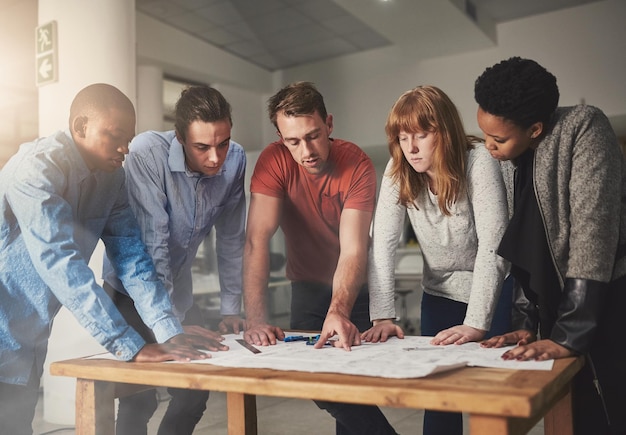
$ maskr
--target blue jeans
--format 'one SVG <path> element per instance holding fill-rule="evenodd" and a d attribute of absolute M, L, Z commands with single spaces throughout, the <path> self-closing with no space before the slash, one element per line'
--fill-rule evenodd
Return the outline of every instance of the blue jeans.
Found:
<path fill-rule="evenodd" d="M 467 308 L 467 304 L 441 297 L 437 297 L 423 292 L 421 308 L 421 336 L 434 336 L 440 331 L 463 323 Z M 463 435 L 462 413 L 435 411 L 425 411 L 424 416 L 423 435 Z M 486 333 L 486 338 L 511 331 L 511 322 L 513 278 L 509 277 L 505 280 L 492 322 L 491 329 Z"/>
<path fill-rule="evenodd" d="M 166 389 L 171 397 L 167 410 L 159 426 L 157 435 L 191 435 L 206 409 L 206 403 L 209 397 L 209 391 L 172 388 Z M 136 394 L 120 398 L 119 402 L 116 426 L 116 435 L 147 435 L 147 424 L 152 417 L 158 406 L 155 388 Z M 156 343 L 151 331 L 143 322 L 138 314 L 130 297 L 116 291 L 105 282 L 104 288 L 114 301 L 117 307 L 128 323 L 149 343 Z M 194 305 L 185 315 L 184 325 L 197 325 L 204 326 L 204 320 L 198 307 Z"/>
<path fill-rule="evenodd" d="M 325 410 L 336 419 L 336 435 L 397 435 L 378 406 L 349 404 L 325 401 L 314 401 L 319 408 Z M 324 284 L 298 281 L 292 283 L 291 318 L 290 325 L 291 329 L 321 331 L 329 307 L 332 295 L 332 288 Z M 369 295 L 366 285 L 361 290 L 353 307 L 351 315 L 351 320 L 361 332 L 371 327 L 369 316 Z"/>

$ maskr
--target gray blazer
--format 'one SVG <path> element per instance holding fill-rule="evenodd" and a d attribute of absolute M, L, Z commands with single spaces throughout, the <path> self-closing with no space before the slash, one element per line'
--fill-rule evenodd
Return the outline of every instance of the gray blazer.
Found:
<path fill-rule="evenodd" d="M 536 151 L 534 161 L 534 188 L 552 256 L 563 288 L 565 278 L 589 279 L 604 282 L 626 275 L 626 174 L 623 156 L 615 135 L 606 116 L 598 108 L 583 105 L 558 108 Z M 502 162 L 502 168 L 508 195 L 509 210 L 512 215 L 514 168 L 513 162 Z"/>

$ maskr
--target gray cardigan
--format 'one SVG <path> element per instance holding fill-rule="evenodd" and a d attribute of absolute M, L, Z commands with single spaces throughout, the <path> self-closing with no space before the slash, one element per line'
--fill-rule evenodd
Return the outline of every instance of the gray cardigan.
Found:
<path fill-rule="evenodd" d="M 626 275 L 626 258 L 623 248 L 626 244 L 626 175 L 623 157 L 615 135 L 606 116 L 598 109 L 592 106 L 578 105 L 578 106 L 558 108 L 535 153 L 534 164 L 534 188 L 552 256 L 563 288 L 565 278 L 589 279 L 604 282 Z M 512 162 L 503 162 L 502 167 L 508 194 L 510 213 L 512 209 L 514 169 Z"/>
<path fill-rule="evenodd" d="M 446 216 L 440 211 L 436 196 L 426 189 L 417 199 L 414 206 L 406 207 L 399 203 L 399 188 L 388 175 L 392 160 L 388 164 L 381 185 L 373 226 L 373 233 L 369 267 L 370 316 L 372 320 L 395 317 L 394 292 L 394 279 L 396 251 L 407 213 L 421 248 L 424 261 L 422 286 L 424 292 L 468 304 L 464 324 L 478 329 L 489 330 L 509 263 L 497 255 L 497 249 L 508 223 L 507 214 L 506 193 L 498 162 L 492 158 L 482 144 L 476 144 L 473 150 L 467 152 L 466 178 L 467 182 L 467 195 L 462 195 L 451 207 L 451 216 Z"/>

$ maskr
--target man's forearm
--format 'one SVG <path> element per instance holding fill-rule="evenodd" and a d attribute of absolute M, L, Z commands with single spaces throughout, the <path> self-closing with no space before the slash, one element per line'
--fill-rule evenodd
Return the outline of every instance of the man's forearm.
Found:
<path fill-rule="evenodd" d="M 267 322 L 267 310 L 266 295 L 263 288 L 256 288 L 256 285 L 254 289 L 248 288 L 250 289 L 244 291 L 244 309 L 247 321 L 249 325 L 259 324 Z"/>
<path fill-rule="evenodd" d="M 365 264 L 365 260 L 361 259 L 340 259 L 333 279 L 333 292 L 331 302 L 328 313 L 336 313 L 349 318 L 351 314 L 353 306 L 362 287 L 366 281 Z"/>
<path fill-rule="evenodd" d="M 247 322 L 251 324 L 267 323 L 267 292 L 269 269 L 269 251 L 265 254 L 262 252 L 256 252 L 247 245 L 244 255 L 244 271 L 243 275 L 244 299 L 244 308 L 246 315 Z"/>

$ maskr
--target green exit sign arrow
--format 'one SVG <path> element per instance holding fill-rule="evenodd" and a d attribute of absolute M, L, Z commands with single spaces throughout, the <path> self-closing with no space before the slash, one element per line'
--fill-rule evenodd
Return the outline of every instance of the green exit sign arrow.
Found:
<path fill-rule="evenodd" d="M 51 21 L 36 28 L 36 81 L 37 87 L 58 81 L 58 56 L 57 27 L 56 21 Z"/>

